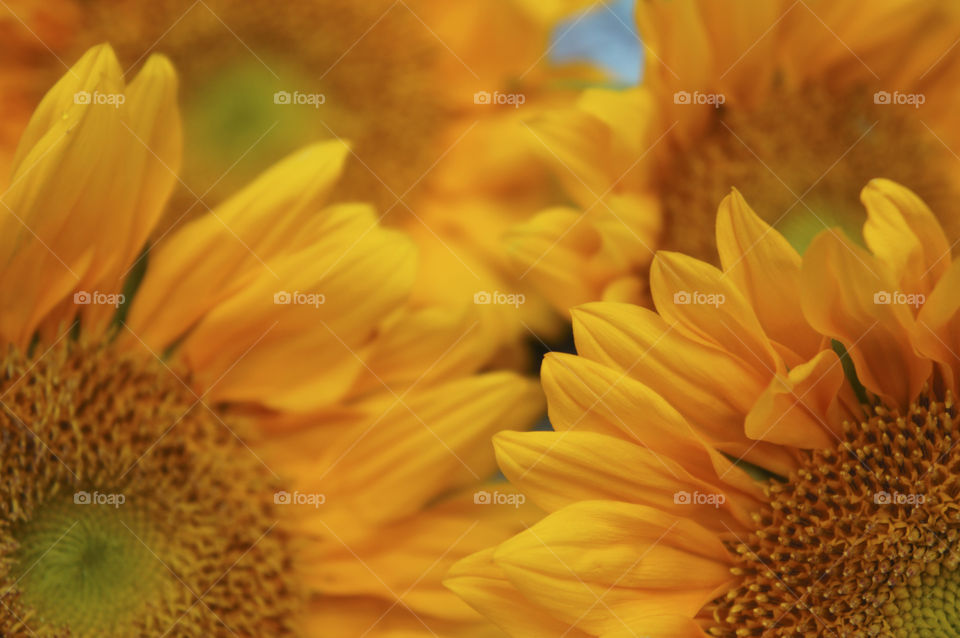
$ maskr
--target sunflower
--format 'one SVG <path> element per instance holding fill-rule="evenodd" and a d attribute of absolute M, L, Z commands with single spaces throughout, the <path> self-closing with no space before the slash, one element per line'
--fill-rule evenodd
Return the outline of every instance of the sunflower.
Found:
<path fill-rule="evenodd" d="M 646 276 L 655 249 L 674 250 L 716 263 L 711 221 L 716 203 L 733 187 L 741 188 L 747 200 L 766 202 L 762 216 L 802 252 L 819 230 L 838 225 L 854 237 L 864 221 L 856 189 L 876 177 L 890 178 L 917 191 L 934 208 L 949 238 L 960 239 L 960 224 L 948 213 L 957 196 L 960 131 L 956 124 L 960 15 L 957 3 L 937 0 L 923 1 L 788 0 L 757 3 L 737 0 L 636 0 L 637 24 L 646 53 L 643 84 L 623 90 L 593 88 L 584 92 L 577 106 L 550 113 L 532 125 L 544 155 L 555 164 L 558 176 L 566 182 L 574 206 L 548 210 L 512 229 L 506 242 L 525 280 L 536 284 L 560 310 L 597 299 L 649 303 Z"/>
<path fill-rule="evenodd" d="M 269 636 L 496 635 L 495 630 L 441 586 L 441 574 L 454 559 L 511 534 L 524 510 L 476 507 L 473 494 L 495 465 L 482 443 L 496 428 L 530 425 L 541 406 L 535 383 L 509 372 L 478 372 L 488 346 L 476 330 L 476 316 L 408 304 L 416 272 L 416 248 L 402 233 L 381 227 L 368 204 L 326 204 L 349 152 L 339 141 L 312 144 L 284 159 L 213 210 L 180 227 L 159 245 L 148 241 L 176 182 L 182 147 L 176 73 L 167 58 L 152 55 L 129 85 L 109 45 L 89 50 L 43 99 L 24 131 L 2 199 L 0 243 L 0 464 L 0 634 L 7 636 Z"/>
<path fill-rule="evenodd" d="M 550 65 L 548 48 L 552 30 L 561 18 L 588 4 L 587 0 L 473 0 L 453 3 L 442 0 L 322 0 L 294 3 L 170 0 L 159 2 L 57 0 L 54 4 L 25 2 L 1 23 L 18 36 L 7 44 L 16 96 L 31 107 L 63 69 L 60 60 L 71 61 L 90 46 L 110 41 L 126 70 L 137 68 L 154 49 L 168 56 L 180 71 L 187 145 L 182 180 L 159 230 L 204 212 L 274 162 L 310 140 L 350 139 L 352 152 L 330 197 L 335 201 L 367 201 L 375 204 L 386 225 L 408 231 L 423 255 L 414 297 L 417 304 L 473 305 L 475 292 L 523 294 L 523 305 L 490 304 L 480 329 L 508 342 L 529 335 L 523 324 L 539 334 L 553 335 L 560 325 L 547 304 L 518 282 L 500 247 L 500 234 L 558 194 L 548 171 L 531 146 L 517 143 L 526 131 L 518 122 L 545 107 L 569 103 L 576 97 L 575 83 L 598 75 L 584 65 Z M 9 106 L 9 119 L 30 112 Z"/>
<path fill-rule="evenodd" d="M 447 584 L 515 636 L 731 636 L 953 636 L 958 630 L 956 594 L 960 581 L 960 511 L 956 440 L 960 426 L 955 399 L 960 381 L 960 267 L 935 216 L 916 194 L 888 180 L 873 180 L 863 189 L 865 249 L 833 228 L 816 236 L 802 256 L 734 191 L 720 204 L 716 237 L 722 269 L 680 253 L 658 251 L 651 268 L 650 287 L 657 312 L 625 303 L 595 302 L 573 310 L 577 355 L 549 354 L 541 375 L 555 432 L 500 433 L 494 439 L 504 475 L 551 514 L 516 537 L 456 564 Z"/>

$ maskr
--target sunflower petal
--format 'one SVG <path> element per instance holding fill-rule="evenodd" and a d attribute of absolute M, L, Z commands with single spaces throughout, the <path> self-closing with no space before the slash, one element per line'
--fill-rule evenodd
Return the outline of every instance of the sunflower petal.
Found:
<path fill-rule="evenodd" d="M 710 264 L 679 253 L 659 251 L 654 259 L 650 273 L 652 297 L 658 311 L 665 321 L 706 344 L 715 345 L 736 356 L 748 366 L 756 368 L 758 377 L 768 377 L 783 367 L 782 361 L 770 344 L 751 306 L 730 279 Z"/>
<path fill-rule="evenodd" d="M 750 513 L 759 502 L 731 490 L 727 494 L 718 485 L 696 478 L 679 463 L 650 449 L 616 438 L 589 432 L 568 431 L 564 432 L 502 432 L 493 437 L 499 464 L 505 476 L 544 510 L 554 511 L 579 501 L 610 500 L 647 505 L 679 517 L 686 516 L 720 533 L 737 528 L 749 529 L 751 525 Z M 683 494 L 699 493 L 715 497 L 688 503 Z"/>
<path fill-rule="evenodd" d="M 306 412 L 320 409 L 344 397 L 360 375 L 382 319 L 406 300 L 416 272 L 414 246 L 400 233 L 379 228 L 373 210 L 363 205 L 340 205 L 318 215 L 314 224 L 302 232 L 315 242 L 307 248 L 272 261 L 268 270 L 262 267 L 247 275 L 245 286 L 210 310 L 178 345 L 175 354 L 193 371 L 195 383 L 214 400 L 256 403 L 279 409 Z"/>
<path fill-rule="evenodd" d="M 348 149 L 341 142 L 321 142 L 298 151 L 261 175 L 257 180 L 209 214 L 187 224 L 151 252 L 150 266 L 131 309 L 128 323 L 137 335 L 155 351 L 163 351 L 207 312 L 242 288 L 250 277 L 270 272 L 267 264 L 278 256 L 296 251 L 311 234 L 304 232 L 319 215 L 320 206 L 341 171 Z"/>
<path fill-rule="evenodd" d="M 902 186 L 885 179 L 873 179 L 860 194 L 868 215 L 863 231 L 864 238 L 871 251 L 891 269 L 901 292 L 928 294 L 935 284 L 950 265 L 950 246 L 939 223 L 924 202 L 915 194 Z"/>
<path fill-rule="evenodd" d="M 167 61 L 155 57 L 145 67 L 126 93 L 121 70 L 112 50 L 106 45 L 92 48 L 45 97 L 27 127 L 16 154 L 11 183 L 3 198 L 4 215 L 0 216 L 0 308 L 0 332 L 11 341 L 25 344 L 41 320 L 59 304 L 56 321 L 70 321 L 78 308 L 64 299 L 76 288 L 96 285 L 105 276 L 117 276 L 141 247 L 140 235 L 130 232 L 134 226 L 150 228 L 174 176 L 157 166 L 167 160 L 176 165 L 175 77 Z M 138 140 L 136 133 L 169 126 L 158 152 Z M 160 198 L 141 211 L 143 198 Z"/>
<path fill-rule="evenodd" d="M 782 448 L 749 440 L 743 431 L 743 421 L 769 381 L 757 377 L 756 370 L 719 349 L 685 337 L 656 314 L 646 309 L 624 304 L 596 303 L 583 306 L 573 311 L 573 330 L 578 351 L 582 357 L 595 361 L 641 383 L 666 401 L 709 442 L 725 452 L 739 456 L 748 452 L 747 460 L 777 472 L 789 472 L 796 462 Z M 723 392 L 714 390 L 717 378 L 724 380 Z M 609 388 L 596 389 L 596 396 L 602 396 Z M 588 406 L 595 402 L 595 397 L 584 404 Z"/>
<path fill-rule="evenodd" d="M 505 429 L 522 429 L 530 427 L 542 410 L 542 396 L 536 383 L 512 373 L 497 372 L 457 380 L 402 396 L 389 398 L 377 416 L 345 433 L 339 441 L 327 443 L 323 449 L 302 451 L 317 458 L 329 458 L 331 464 L 326 481 L 331 501 L 339 494 L 349 506 L 350 515 L 356 520 L 383 521 L 411 513 L 452 487 L 471 484 L 496 470 L 489 441 L 493 433 Z"/>
<path fill-rule="evenodd" d="M 814 239 L 804 256 L 802 279 L 802 301 L 804 314 L 810 324 L 819 332 L 841 342 L 853 362 L 860 380 L 867 389 L 905 407 L 916 397 L 929 377 L 931 362 L 917 354 L 910 340 L 914 322 L 912 312 L 894 296 L 898 292 L 884 273 L 882 266 L 875 258 L 834 231 L 822 233 Z"/>
<path fill-rule="evenodd" d="M 452 567 L 443 583 L 470 605 L 512 636 L 522 636 L 526 638 L 554 638 L 559 635 L 571 638 L 590 638 L 588 634 L 568 624 L 558 620 L 545 609 L 524 598 L 493 559 L 495 547 L 462 559 Z"/>
<path fill-rule="evenodd" d="M 840 434 L 835 424 L 840 422 L 836 415 L 838 395 L 844 382 L 844 373 L 839 357 L 831 350 L 824 350 L 810 361 L 791 369 L 787 375 L 774 377 L 747 417 L 744 430 L 751 438 L 803 449 L 831 447 L 837 443 Z"/>
<path fill-rule="evenodd" d="M 550 421 L 559 432 L 575 430 L 592 432 L 622 439 L 636 445 L 641 445 L 664 457 L 681 461 L 686 469 L 697 477 L 712 483 L 719 479 L 748 494 L 759 495 L 756 486 L 723 456 L 708 446 L 674 407 L 649 387 L 615 370 L 581 357 L 557 353 L 546 356 L 541 370 L 542 382 L 548 401 Z M 737 432 L 720 432 L 716 436 L 736 439 Z M 754 443 L 742 439 L 743 449 L 753 447 L 759 452 Z M 779 461 L 784 459 L 774 456 Z"/>
<path fill-rule="evenodd" d="M 525 596 L 553 612 L 556 617 L 594 634 L 600 634 L 627 626 L 642 626 L 646 618 L 667 615 L 693 616 L 708 602 L 735 582 L 730 573 L 730 557 L 717 535 L 688 520 L 675 517 L 647 507 L 606 501 L 587 501 L 570 506 L 548 516 L 538 524 L 499 546 L 494 555 L 495 561 Z"/>
<path fill-rule="evenodd" d="M 766 334 L 802 357 L 813 356 L 821 344 L 822 337 L 802 322 L 797 321 L 802 315 L 800 301 L 801 257 L 784 237 L 761 219 L 750 207 L 739 192 L 735 189 L 721 203 L 717 218 L 717 246 L 725 277 L 731 278 L 753 307 Z"/>

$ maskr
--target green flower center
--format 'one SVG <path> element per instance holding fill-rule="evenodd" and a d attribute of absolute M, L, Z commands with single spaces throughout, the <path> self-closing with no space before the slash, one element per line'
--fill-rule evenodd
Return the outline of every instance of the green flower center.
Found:
<path fill-rule="evenodd" d="M 139 357 L 108 344 L 90 345 L 67 339 L 33 357 L 10 350 L 0 360 L 0 545 L 0 636 L 7 638 L 127 638 L 131 636 L 292 636 L 303 601 L 292 559 L 291 538 L 277 527 L 283 516 L 274 504 L 275 487 L 268 471 L 234 433 L 244 431 L 244 422 L 200 404 L 182 380 L 149 353 Z"/>
<path fill-rule="evenodd" d="M 127 625 L 138 616 L 144 614 L 150 602 L 157 594 L 164 568 L 147 546 L 158 542 L 157 534 L 141 511 L 129 504 L 98 504 L 69 496 L 48 502 L 28 521 L 11 532 L 20 546 L 13 556 L 12 574 L 21 593 L 23 603 L 36 611 L 38 620 L 46 624 L 69 627 L 79 635 L 93 634 L 105 624 Z"/>
<path fill-rule="evenodd" d="M 329 137 L 329 131 L 322 126 L 323 119 L 330 116 L 333 105 L 326 103 L 327 97 L 316 80 L 271 61 L 268 66 L 251 57 L 220 69 L 192 90 L 184 109 L 185 164 L 184 171 L 193 180 L 189 187 L 198 195 L 208 194 L 204 201 L 215 202 L 224 199 L 239 185 L 249 183 L 262 170 L 303 145 L 305 140 Z M 202 213 L 206 210 L 198 204 L 192 213 Z"/>
<path fill-rule="evenodd" d="M 953 637 L 960 636 L 960 573 L 957 569 L 941 570 L 939 565 L 932 565 L 925 573 L 915 576 L 906 587 L 895 590 L 896 599 L 884 606 L 883 611 L 889 623 L 899 634 L 935 638 Z"/>

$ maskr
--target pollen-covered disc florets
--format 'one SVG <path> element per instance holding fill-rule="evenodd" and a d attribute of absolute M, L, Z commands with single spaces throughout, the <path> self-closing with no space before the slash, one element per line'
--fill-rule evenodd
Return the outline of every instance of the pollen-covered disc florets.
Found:
<path fill-rule="evenodd" d="M 712 605 L 715 624 L 709 631 L 715 636 L 866 636 L 900 637 L 960 635 L 960 570 L 956 570 L 960 559 L 960 449 L 956 448 L 958 429 L 957 411 L 950 393 L 941 401 L 926 392 L 904 413 L 877 405 L 861 424 L 845 424 L 845 440 L 835 448 L 810 453 L 803 467 L 783 482 L 771 481 L 767 487 L 769 508 L 755 516 L 758 531 L 730 545 L 740 558 L 734 572 L 743 582 Z"/>
<path fill-rule="evenodd" d="M 241 424 L 207 407 L 176 375 L 150 355 L 122 354 L 109 345 L 88 345 L 66 341 L 30 356 L 11 349 L 4 354 L 0 371 L 0 511 L 0 635 L 10 637 L 175 635 L 180 636 L 291 636 L 291 620 L 298 599 L 288 581 L 291 559 L 287 541 L 276 530 L 270 473 L 233 434 Z"/>

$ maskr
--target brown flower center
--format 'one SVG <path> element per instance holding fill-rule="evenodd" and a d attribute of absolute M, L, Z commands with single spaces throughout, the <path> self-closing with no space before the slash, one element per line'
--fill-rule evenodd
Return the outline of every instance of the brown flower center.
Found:
<path fill-rule="evenodd" d="M 770 508 L 756 515 L 757 531 L 730 544 L 739 559 L 733 573 L 743 578 L 740 585 L 710 605 L 714 623 L 709 632 L 715 636 L 869 636 L 900 637 L 960 635 L 960 578 L 958 546 L 960 539 L 960 449 L 956 448 L 959 421 L 952 395 L 942 401 L 923 395 L 904 414 L 877 406 L 870 417 L 857 425 L 845 425 L 845 440 L 835 448 L 809 453 L 805 466 L 784 482 L 771 481 L 767 486 Z"/>
<path fill-rule="evenodd" d="M 0 511 L 0 635 L 11 637 L 175 635 L 180 636 L 290 636 L 298 599 L 290 577 L 292 559 L 288 542 L 277 530 L 270 473 L 232 433 L 243 425 L 206 407 L 176 376 L 154 357 L 120 353 L 108 345 L 88 345 L 66 340 L 44 352 L 42 344 L 31 357 L 10 349 L 0 368 Z"/>
<path fill-rule="evenodd" d="M 762 105 L 751 109 L 728 105 L 715 109 L 705 134 L 677 153 L 675 162 L 663 167 L 659 180 L 665 208 L 665 247 L 716 262 L 713 221 L 717 205 L 733 186 L 741 191 L 749 202 L 755 202 L 757 213 L 777 228 L 801 253 L 817 233 L 837 225 L 851 237 L 859 240 L 865 213 L 859 201 L 859 189 L 875 177 L 889 178 L 914 190 L 936 211 L 949 211 L 958 193 L 951 171 L 956 160 L 922 121 L 915 108 L 906 104 L 875 104 L 873 94 L 865 90 L 840 95 L 809 87 L 798 93 L 775 89 Z M 940 220 L 950 238 L 960 237 L 960 225 L 951 215 Z"/>

